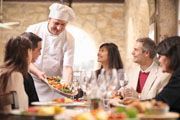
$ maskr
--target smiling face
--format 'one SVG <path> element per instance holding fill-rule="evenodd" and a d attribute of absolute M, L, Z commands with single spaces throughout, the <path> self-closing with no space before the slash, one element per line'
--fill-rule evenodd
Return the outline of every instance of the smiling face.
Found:
<path fill-rule="evenodd" d="M 136 63 L 140 64 L 143 63 L 144 60 L 147 55 L 147 52 L 143 51 L 143 47 L 141 42 L 136 42 L 134 46 L 133 52 L 132 53 L 133 57 L 133 61 Z"/>
<path fill-rule="evenodd" d="M 42 44 L 41 46 L 42 42 L 40 40 L 37 45 L 37 47 L 32 50 L 32 62 L 35 62 L 38 57 L 41 53 L 41 48 Z"/>
<path fill-rule="evenodd" d="M 62 20 L 60 20 L 49 18 L 48 23 L 48 28 L 49 32 L 53 34 L 54 35 L 58 35 L 65 30 L 65 28 L 67 24 L 67 22 Z"/>
<path fill-rule="evenodd" d="M 160 67 L 162 68 L 163 72 L 166 72 L 171 73 L 171 69 L 169 68 L 170 64 L 170 59 L 164 55 L 160 55 L 159 58 Z"/>
<path fill-rule="evenodd" d="M 103 65 L 104 64 L 108 64 L 109 59 L 108 58 L 108 51 L 106 47 L 102 47 L 99 49 L 98 56 L 98 62 L 99 62 Z"/>

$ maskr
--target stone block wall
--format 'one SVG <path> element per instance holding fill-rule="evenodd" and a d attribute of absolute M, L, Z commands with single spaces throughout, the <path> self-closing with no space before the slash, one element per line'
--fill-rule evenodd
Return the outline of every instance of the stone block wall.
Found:
<path fill-rule="evenodd" d="M 147 37 L 149 33 L 150 23 L 150 18 L 155 10 L 154 5 L 155 7 L 155 0 L 126 0 L 124 4 L 106 3 L 73 3 L 72 6 L 77 16 L 76 21 L 71 24 L 82 30 L 88 34 L 92 39 L 95 44 L 96 53 L 100 45 L 105 42 L 113 42 L 117 44 L 120 50 L 121 55 L 123 60 L 126 65 L 131 66 L 132 60 L 132 56 L 131 54 L 135 40 L 141 37 Z M 52 2 L 4 2 L 3 7 L 4 13 L 3 18 L 4 21 L 19 21 L 20 25 L 15 27 L 11 30 L 0 29 L 0 63 L 2 62 L 3 58 L 4 51 L 3 50 L 5 42 L 12 36 L 17 35 L 25 31 L 28 25 L 42 21 L 47 20 L 49 11 L 48 8 Z M 178 0 L 158 0 L 159 4 L 159 15 L 157 19 L 158 34 L 156 37 L 161 40 L 163 36 L 169 36 L 177 34 L 177 6 Z"/>
<path fill-rule="evenodd" d="M 123 58 L 124 60 L 125 52 L 125 34 L 124 13 L 124 4 L 106 3 L 73 3 L 72 6 L 77 16 L 76 21 L 72 23 L 71 24 L 85 31 L 91 36 L 95 43 L 96 48 L 98 51 L 98 48 L 102 43 L 107 42 L 113 42 L 117 44 L 118 45 Z M 19 34 L 25 31 L 28 25 L 42 21 L 47 20 L 49 11 L 48 8 L 50 6 L 51 2 L 4 2 L 3 6 L 3 10 L 4 14 L 3 19 L 5 22 L 9 20 L 14 21 L 19 21 L 21 25 L 15 27 L 11 30 L 0 29 L 0 61 L 2 62 L 4 51 L 3 49 L 6 42 L 11 36 L 14 36 Z"/>

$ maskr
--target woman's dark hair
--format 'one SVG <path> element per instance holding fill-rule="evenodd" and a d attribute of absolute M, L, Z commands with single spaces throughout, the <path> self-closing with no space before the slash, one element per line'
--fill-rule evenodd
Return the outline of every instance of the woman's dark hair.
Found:
<path fill-rule="evenodd" d="M 174 71 L 178 68 L 180 67 L 180 37 L 178 36 L 171 36 L 173 37 L 169 37 L 165 39 L 159 43 L 156 50 L 159 55 L 164 55 L 169 58 L 170 58 L 170 63 L 169 68 Z"/>
<path fill-rule="evenodd" d="M 6 89 L 7 84 L 10 77 L 11 77 L 11 73 L 15 71 L 18 72 L 22 73 L 23 76 L 26 76 L 28 72 L 28 50 L 32 49 L 32 42 L 28 39 L 24 37 L 22 37 L 18 36 L 14 38 L 10 38 L 5 47 L 5 48 L 4 64 L 1 66 L 0 67 L 1 71 L 0 72 L 0 90 L 5 91 Z"/>
<path fill-rule="evenodd" d="M 38 42 L 42 41 L 42 39 L 38 36 L 35 34 L 31 32 L 25 32 L 21 34 L 22 37 L 26 37 L 28 39 L 32 42 L 32 48 L 33 50 L 38 47 Z"/>
<path fill-rule="evenodd" d="M 111 69 L 115 68 L 116 69 L 122 69 L 123 68 L 123 64 L 121 58 L 120 53 L 118 49 L 117 45 L 116 45 L 113 43 L 105 43 L 101 45 L 99 49 L 103 48 L 103 47 L 107 49 L 108 53 L 109 64 L 109 68 Z M 101 67 L 98 71 L 97 69 L 97 75 L 99 75 L 102 68 L 102 65 Z"/>

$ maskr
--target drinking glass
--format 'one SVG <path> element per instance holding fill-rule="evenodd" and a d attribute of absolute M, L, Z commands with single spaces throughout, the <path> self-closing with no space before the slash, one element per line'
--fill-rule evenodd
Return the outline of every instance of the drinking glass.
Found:
<path fill-rule="evenodd" d="M 123 89 L 128 83 L 128 78 L 126 73 L 124 73 L 124 75 L 123 79 L 120 79 L 119 82 L 121 88 Z"/>
<path fill-rule="evenodd" d="M 95 72 L 91 71 L 82 71 L 81 74 L 79 81 L 81 89 L 86 93 L 87 97 L 94 97 L 92 96 L 93 94 L 91 93 L 97 89 L 95 86 L 96 86 L 96 77 Z"/>
<path fill-rule="evenodd" d="M 101 98 L 103 102 L 103 105 L 105 110 L 109 110 L 109 100 L 112 94 L 112 93 L 116 88 L 118 84 L 117 74 L 117 70 L 115 69 L 110 70 L 107 72 L 102 69 L 102 70 L 99 76 L 98 77 L 98 83 L 99 89 L 101 93 Z"/>
<path fill-rule="evenodd" d="M 81 71 L 73 71 L 73 80 L 71 85 L 72 89 L 78 91 L 78 90 L 80 87 L 79 82 L 78 82 L 80 78 L 80 75 Z"/>

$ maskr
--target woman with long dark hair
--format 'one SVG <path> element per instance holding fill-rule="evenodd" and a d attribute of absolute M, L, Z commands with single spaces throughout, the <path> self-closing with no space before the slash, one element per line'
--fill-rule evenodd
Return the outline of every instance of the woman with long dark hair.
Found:
<path fill-rule="evenodd" d="M 159 56 L 159 60 L 161 68 L 162 68 L 163 72 L 171 73 L 172 75 L 168 83 L 163 89 L 154 99 L 162 101 L 166 103 L 170 106 L 170 111 L 180 112 L 180 93 L 179 95 L 180 87 L 180 37 L 178 36 L 174 36 L 165 39 L 161 42 L 158 44 L 157 48 L 157 52 Z"/>
<path fill-rule="evenodd" d="M 112 68 L 113 69 L 117 70 L 118 77 L 118 81 L 119 79 L 123 79 L 124 77 L 123 65 L 120 54 L 118 47 L 118 46 L 113 43 L 106 43 L 102 44 L 99 48 L 98 57 L 98 61 L 101 65 L 100 70 L 99 68 L 96 72 L 97 78 L 101 73 L 103 71 L 107 72 L 105 73 L 112 72 Z M 117 87 L 121 87 L 118 85 L 117 83 Z"/>
<path fill-rule="evenodd" d="M 0 94 L 8 93 L 11 91 L 15 91 L 17 92 L 19 107 L 21 109 L 27 109 L 28 107 L 28 99 L 24 89 L 23 80 L 23 76 L 27 76 L 28 72 L 28 65 L 30 64 L 32 57 L 32 45 L 31 41 L 23 37 L 17 36 L 19 37 L 12 38 L 8 41 L 5 47 L 5 52 L 4 61 L 3 65 L 0 66 Z M 11 106 L 8 106 L 4 108 L 0 108 L 4 111 L 9 111 L 11 110 Z"/>

